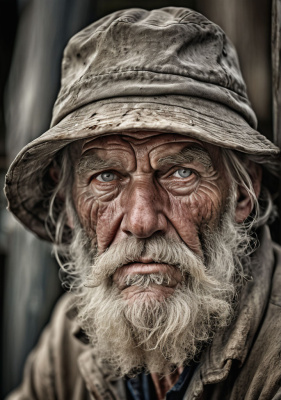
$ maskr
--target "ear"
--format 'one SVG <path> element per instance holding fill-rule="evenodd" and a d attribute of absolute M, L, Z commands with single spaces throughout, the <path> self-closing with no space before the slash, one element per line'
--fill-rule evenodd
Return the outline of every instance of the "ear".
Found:
<path fill-rule="evenodd" d="M 50 166 L 49 170 L 49 174 L 52 180 L 55 184 L 57 184 L 59 180 L 59 168 L 53 165 L 51 166 Z"/>
<path fill-rule="evenodd" d="M 235 221 L 238 223 L 242 223 L 250 214 L 253 208 L 253 206 L 250 195 L 247 191 L 243 186 L 239 185 L 237 189 L 237 200 L 235 216 Z M 260 193 L 261 185 L 262 173 L 262 169 L 260 165 L 256 164 L 250 161 L 247 167 L 247 171 L 252 181 L 253 188 L 256 196 L 258 198 Z"/>

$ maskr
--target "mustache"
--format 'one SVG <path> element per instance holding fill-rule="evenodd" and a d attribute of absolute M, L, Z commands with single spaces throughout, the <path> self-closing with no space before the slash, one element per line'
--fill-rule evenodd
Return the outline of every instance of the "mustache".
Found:
<path fill-rule="evenodd" d="M 156 236 L 148 239 L 140 239 L 133 237 L 125 239 L 120 242 L 110 246 L 104 253 L 95 256 L 94 261 L 90 269 L 90 273 L 87 287 L 96 287 L 102 284 L 102 282 L 112 277 L 118 268 L 130 263 L 138 262 L 141 257 L 147 257 L 157 263 L 164 263 L 179 269 L 183 276 L 192 276 L 194 284 L 201 282 L 214 284 L 214 278 L 209 277 L 204 263 L 201 258 L 191 251 L 185 243 L 160 236 Z"/>

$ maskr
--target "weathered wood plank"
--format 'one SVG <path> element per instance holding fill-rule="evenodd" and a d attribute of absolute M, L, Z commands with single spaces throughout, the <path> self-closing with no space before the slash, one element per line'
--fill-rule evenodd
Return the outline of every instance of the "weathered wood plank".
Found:
<path fill-rule="evenodd" d="M 271 3 L 266 0 L 250 0 L 245 2 L 244 0 L 212 0 L 211 2 L 206 0 L 197 0 L 198 10 L 222 27 L 236 47 L 239 57 L 240 64 L 243 76 L 247 86 L 249 98 L 259 121 L 259 131 L 272 140 L 271 123 L 272 112 L 271 105 L 271 89 L 270 34 L 271 8 Z"/>

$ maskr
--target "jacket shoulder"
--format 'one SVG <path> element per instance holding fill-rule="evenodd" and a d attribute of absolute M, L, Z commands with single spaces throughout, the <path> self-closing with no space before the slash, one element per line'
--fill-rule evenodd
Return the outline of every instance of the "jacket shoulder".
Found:
<path fill-rule="evenodd" d="M 86 398 L 82 395 L 86 392 L 77 364 L 77 358 L 85 348 L 85 345 L 75 337 L 75 333 L 80 331 L 76 321 L 73 317 L 74 309 L 73 305 L 74 301 L 72 296 L 65 294 L 58 302 L 53 312 L 51 320 L 49 324 L 43 332 L 36 347 L 30 354 L 26 363 L 25 367 L 23 380 L 21 386 L 9 395 L 7 400 L 22 400 L 26 399 L 33 400 L 51 400 L 55 399 L 64 400 L 76 400 Z M 76 388 L 81 388 L 78 395 Z"/>
<path fill-rule="evenodd" d="M 275 261 L 275 265 L 276 265 L 274 274 L 273 279 L 272 290 L 271 295 L 270 302 L 275 305 L 281 307 L 281 289 L 280 291 L 281 283 L 281 246 L 275 243 L 274 242 L 273 246 Z"/>
<path fill-rule="evenodd" d="M 237 382 L 236 388 L 250 386 L 250 394 L 245 397 L 248 399 L 281 399 L 281 343 L 280 339 L 281 323 L 281 295 L 280 291 L 281 283 L 281 248 L 278 244 L 273 244 L 273 248 L 275 261 L 275 266 L 272 278 L 271 293 L 266 307 L 264 311 L 264 315 L 257 333 L 256 338 L 251 350 L 246 359 Z M 236 399 L 235 395 L 233 398 Z"/>

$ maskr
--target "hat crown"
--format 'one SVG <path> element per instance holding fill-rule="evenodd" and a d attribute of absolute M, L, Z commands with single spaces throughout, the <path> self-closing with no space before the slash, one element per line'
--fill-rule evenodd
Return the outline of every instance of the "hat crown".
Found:
<path fill-rule="evenodd" d="M 56 124 L 69 113 L 82 106 L 95 101 L 115 97 L 120 97 L 130 95 L 154 95 L 171 94 L 194 95 L 194 81 L 206 86 L 197 92 L 199 96 L 209 98 L 207 84 L 224 88 L 241 97 L 244 104 L 248 105 L 246 89 L 240 70 L 238 60 L 235 49 L 221 28 L 199 13 L 185 8 L 168 7 L 150 11 L 139 9 L 133 9 L 118 11 L 95 22 L 74 36 L 69 42 L 65 50 L 62 66 L 62 86 L 54 108 L 52 125 Z M 256 122 L 253 110 L 246 109 L 246 118 L 250 124 L 254 126 Z M 179 87 L 183 82 L 192 84 L 183 93 L 179 93 Z"/>

